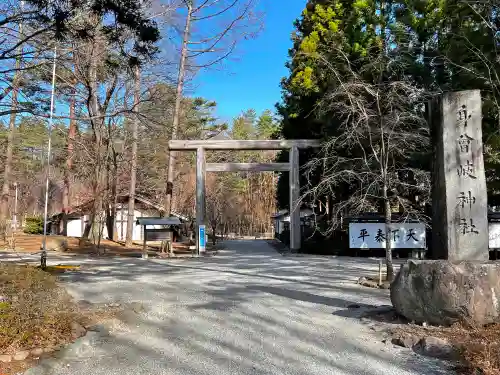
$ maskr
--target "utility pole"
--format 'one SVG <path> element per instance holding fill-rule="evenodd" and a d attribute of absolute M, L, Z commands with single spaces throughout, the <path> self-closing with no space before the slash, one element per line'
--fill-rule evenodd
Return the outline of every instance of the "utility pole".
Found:
<path fill-rule="evenodd" d="M 57 44 L 54 48 L 52 82 L 51 96 L 50 113 L 48 131 L 47 161 L 46 181 L 45 192 L 44 217 L 43 240 L 42 245 L 41 264 L 41 268 L 44 269 L 46 268 L 46 260 L 47 256 L 46 247 L 47 238 L 48 206 L 49 192 L 50 170 L 51 148 L 51 139 L 53 123 L 54 104 L 55 96 L 56 64 L 57 66 Z"/>

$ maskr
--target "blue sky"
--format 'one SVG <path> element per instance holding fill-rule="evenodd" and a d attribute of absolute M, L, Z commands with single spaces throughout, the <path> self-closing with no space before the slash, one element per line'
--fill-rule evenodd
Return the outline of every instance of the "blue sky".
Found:
<path fill-rule="evenodd" d="M 227 63 L 224 71 L 209 70 L 205 71 L 198 76 L 193 87 L 194 95 L 218 102 L 217 115 L 221 120 L 228 121 L 247 109 L 253 108 L 259 113 L 267 109 L 274 110 L 274 104 L 280 100 L 280 79 L 288 73 L 284 65 L 287 60 L 288 49 L 292 46 L 290 36 L 293 29 L 293 21 L 300 16 L 307 0 L 261 0 L 263 9 L 265 13 L 265 22 L 264 29 L 257 38 L 241 43 L 238 49 L 236 57 Z"/>

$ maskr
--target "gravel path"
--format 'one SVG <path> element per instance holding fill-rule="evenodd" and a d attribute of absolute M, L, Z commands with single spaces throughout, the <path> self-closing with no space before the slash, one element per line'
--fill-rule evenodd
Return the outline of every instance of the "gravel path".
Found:
<path fill-rule="evenodd" d="M 111 302 L 119 303 L 142 302 L 146 311 L 105 332 L 91 332 L 53 360 L 46 361 L 25 375 L 122 375 L 155 374 L 202 375 L 276 374 L 300 375 L 347 374 L 351 375 L 378 374 L 382 375 L 447 374 L 445 363 L 417 356 L 408 350 L 382 344 L 376 333 L 358 319 L 359 311 L 347 308 L 350 304 L 389 305 L 388 291 L 358 287 L 354 282 L 360 276 L 374 273 L 377 268 L 376 261 L 366 259 L 305 256 L 301 257 L 281 256 L 264 241 L 227 241 L 227 249 L 214 257 L 199 259 L 157 260 L 123 259 L 71 259 L 89 266 L 86 270 L 64 275 L 70 292 L 77 298 L 96 303 Z M 52 263 L 59 260 L 52 256 Z"/>

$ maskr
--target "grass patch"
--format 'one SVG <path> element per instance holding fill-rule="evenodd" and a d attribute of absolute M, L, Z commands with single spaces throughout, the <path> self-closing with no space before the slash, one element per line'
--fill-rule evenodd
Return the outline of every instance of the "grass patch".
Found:
<path fill-rule="evenodd" d="M 71 336 L 71 323 L 75 321 L 82 322 L 77 306 L 65 290 L 57 284 L 57 278 L 49 273 L 28 265 L 17 265 L 1 263 L 0 271 L 0 353 L 13 353 L 19 350 L 26 350 L 39 347 L 55 346 L 69 341 Z"/>
<path fill-rule="evenodd" d="M 70 265 L 55 265 L 53 266 L 46 266 L 46 267 L 43 271 L 54 275 L 63 273 L 67 271 L 74 271 L 80 269 L 80 266 Z M 41 266 L 36 266 L 38 267 L 36 268 L 41 270 Z"/>
<path fill-rule="evenodd" d="M 55 349 L 70 343 L 83 334 L 85 330 L 76 336 L 73 328 L 75 322 L 84 327 L 89 327 L 100 322 L 115 318 L 122 309 L 119 305 L 111 307 L 107 305 L 99 306 L 88 303 L 75 303 L 65 289 L 58 284 L 57 274 L 67 271 L 78 270 L 79 266 L 69 265 L 48 266 L 44 272 L 38 267 L 5 263 L 0 263 L 0 354 L 13 354 L 21 350 L 29 350 L 37 348 L 45 349 L 50 347 Z M 37 358 L 30 356 L 26 360 L 7 363 L 0 362 L 0 375 L 21 373 L 36 364 Z"/>

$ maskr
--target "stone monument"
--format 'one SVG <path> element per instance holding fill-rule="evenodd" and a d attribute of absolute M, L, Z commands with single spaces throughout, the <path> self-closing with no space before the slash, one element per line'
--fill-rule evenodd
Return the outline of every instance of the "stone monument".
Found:
<path fill-rule="evenodd" d="M 391 287 L 391 300 L 397 312 L 412 321 L 443 325 L 448 325 L 460 320 L 481 324 L 500 322 L 500 267 L 500 263 L 489 262 L 487 206 L 487 196 L 482 145 L 482 129 L 481 98 L 479 89 L 444 94 L 434 99 L 429 106 L 434 149 L 432 180 L 432 200 L 433 204 L 432 231 L 433 253 L 438 260 L 409 261 L 401 267 Z"/>
<path fill-rule="evenodd" d="M 487 206 L 487 195 L 483 156 L 481 97 L 479 89 L 444 94 L 434 99 L 430 105 L 431 115 L 431 128 L 433 132 L 434 156 L 434 166 L 432 176 L 432 213 L 432 237 L 433 253 L 437 259 L 446 259 L 453 262 L 462 260 L 483 261 L 489 260 Z"/>

